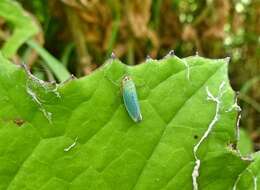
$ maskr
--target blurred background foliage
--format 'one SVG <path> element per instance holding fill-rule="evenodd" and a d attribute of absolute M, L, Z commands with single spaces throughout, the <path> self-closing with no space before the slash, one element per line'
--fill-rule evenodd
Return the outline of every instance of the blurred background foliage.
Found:
<path fill-rule="evenodd" d="M 133 0 L 129 1 L 109 0 L 105 1 L 100 0 L 17 0 L 38 26 L 39 30 L 33 41 L 27 41 L 11 59 L 17 64 L 23 62 L 27 63 L 36 76 L 47 81 L 62 80 L 71 72 L 78 77 L 89 74 L 107 60 L 112 51 L 125 63 L 131 65 L 143 62 L 149 54 L 154 60 L 164 57 L 172 48 L 177 56 L 182 57 L 198 54 L 205 57 L 216 58 L 231 57 L 231 62 L 229 66 L 231 84 L 234 89 L 239 92 L 239 103 L 243 109 L 241 124 L 244 130 L 243 134 L 248 134 L 253 141 L 255 150 L 260 150 L 260 0 Z M 6 18 L 0 16 L 0 45 L 7 41 L 14 28 Z M 15 13 L 10 11 L 8 17 Z"/>

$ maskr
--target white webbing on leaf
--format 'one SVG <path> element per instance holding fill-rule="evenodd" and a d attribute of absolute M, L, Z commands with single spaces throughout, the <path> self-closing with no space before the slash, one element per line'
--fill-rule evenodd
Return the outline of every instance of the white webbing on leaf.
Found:
<path fill-rule="evenodd" d="M 215 98 L 206 86 L 207 98 L 207 99 L 215 102 L 216 103 L 216 107 L 215 114 L 213 119 L 210 123 L 206 131 L 203 135 L 202 137 L 196 145 L 194 146 L 193 151 L 194 157 L 196 161 L 195 160 L 195 165 L 192 173 L 193 189 L 194 190 L 198 190 L 198 184 L 197 179 L 199 175 L 200 162 L 201 162 L 197 155 L 197 153 L 198 149 L 205 139 L 207 138 L 214 127 L 220 116 L 219 115 L 221 103 L 221 99 L 223 95 L 225 92 L 223 89 L 225 85 L 225 84 L 224 80 L 220 85 L 219 87 L 218 94 Z"/>
<path fill-rule="evenodd" d="M 33 92 L 27 85 L 26 89 L 27 93 L 31 96 L 34 102 L 36 102 L 39 107 L 39 109 L 43 114 L 45 117 L 49 122 L 50 123 L 52 123 L 52 113 L 47 111 L 43 106 L 40 99 L 38 98 L 35 92 Z"/>

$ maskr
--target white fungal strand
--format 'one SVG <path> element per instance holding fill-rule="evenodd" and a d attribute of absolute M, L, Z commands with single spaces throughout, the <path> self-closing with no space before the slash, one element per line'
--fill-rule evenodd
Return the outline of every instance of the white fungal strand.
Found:
<path fill-rule="evenodd" d="M 64 151 L 67 152 L 73 148 L 74 146 L 75 148 L 78 138 L 77 136 L 74 141 L 71 145 L 66 148 L 64 148 Z"/>
<path fill-rule="evenodd" d="M 42 107 L 41 106 L 40 110 L 48 121 L 49 121 L 50 124 L 52 124 L 52 113 L 47 111 L 47 110 Z"/>
<path fill-rule="evenodd" d="M 242 116 L 241 113 L 242 109 L 241 108 L 238 104 L 238 96 L 236 96 L 234 104 L 230 106 L 230 108 L 224 112 L 229 112 L 233 110 L 239 111 L 238 112 L 238 114 L 236 124 L 236 142 L 238 143 L 240 140 L 240 121 Z M 235 149 L 237 150 L 232 150 L 234 151 L 239 155 L 242 160 L 249 160 L 249 161 L 253 159 L 250 156 L 250 154 L 248 157 L 244 157 L 241 153 L 239 149 Z"/>
<path fill-rule="evenodd" d="M 199 175 L 200 161 L 199 159 L 196 159 L 194 168 L 192 173 L 193 187 L 194 190 L 198 190 L 198 186 L 197 179 Z"/>
<path fill-rule="evenodd" d="M 233 105 L 231 105 L 231 107 L 227 110 L 226 111 L 226 112 L 230 112 L 230 111 L 234 110 L 238 111 L 238 115 L 237 118 L 235 131 L 236 135 L 236 142 L 238 143 L 240 140 L 240 121 L 242 116 L 241 112 L 242 110 L 240 106 L 239 106 L 237 102 L 239 101 L 237 101 L 238 97 L 238 94 L 235 99 L 235 101 Z M 233 151 L 238 154 L 238 155 L 242 160 L 247 161 L 252 161 L 253 159 L 251 155 L 249 155 L 243 156 L 240 151 L 239 149 L 233 149 L 233 147 L 231 147 L 231 151 Z"/>
<path fill-rule="evenodd" d="M 56 97 L 61 98 L 61 97 L 58 91 L 58 86 L 56 83 L 50 82 L 46 82 L 40 79 L 39 79 L 32 74 L 27 66 L 28 65 L 22 64 L 23 67 L 28 76 L 26 84 L 26 89 L 27 93 L 31 96 L 34 102 L 38 105 L 39 109 L 43 114 L 45 118 L 50 122 L 48 123 L 52 123 L 52 113 L 47 111 L 44 107 L 43 102 L 39 97 L 39 94 L 37 94 L 37 90 L 39 90 L 39 88 L 43 88 L 46 92 L 50 92 L 55 94 Z"/>
<path fill-rule="evenodd" d="M 194 146 L 193 151 L 194 156 L 195 160 L 195 165 L 192 174 L 193 186 L 193 190 L 198 190 L 198 184 L 197 179 L 199 175 L 200 162 L 201 162 L 197 155 L 197 152 L 202 143 L 207 139 L 210 133 L 213 129 L 217 121 L 219 120 L 220 116 L 219 111 L 220 113 L 221 101 L 222 97 L 225 92 L 223 89 L 225 85 L 225 84 L 224 80 L 220 85 L 219 87 L 218 94 L 215 98 L 206 86 L 207 98 L 207 99 L 215 102 L 216 103 L 216 107 L 215 114 L 213 119 L 210 123 L 206 131 L 201 138 L 198 143 Z"/>
<path fill-rule="evenodd" d="M 58 90 L 58 86 L 55 82 L 55 88 L 50 91 L 54 93 L 56 97 L 61 98 L 61 96 Z"/>
<path fill-rule="evenodd" d="M 237 112 L 238 110 L 238 115 L 236 125 L 236 139 L 237 143 L 239 142 L 240 138 L 240 126 L 239 128 L 241 117 L 241 113 L 242 109 L 241 108 L 238 104 L 238 96 L 236 96 L 235 101 L 235 103 L 225 112 L 229 112 L 233 110 L 234 108 Z M 239 155 L 241 155 L 240 151 L 238 150 Z"/>
<path fill-rule="evenodd" d="M 238 116 L 236 124 L 236 137 L 237 141 L 236 139 L 237 143 L 238 143 L 240 139 L 240 127 L 239 126 L 241 118 L 241 113 L 239 113 Z"/>
<path fill-rule="evenodd" d="M 32 74 L 29 69 L 27 65 L 26 64 L 22 64 L 23 67 L 28 76 L 27 86 L 29 86 L 28 82 L 35 82 L 34 86 L 35 85 L 38 85 L 44 88 L 46 91 L 54 93 L 56 96 L 56 97 L 60 98 L 61 97 L 58 91 L 58 85 L 54 82 L 46 82 L 40 79 L 39 79 Z M 54 85 L 55 85 L 53 89 L 52 86 Z"/>
<path fill-rule="evenodd" d="M 26 88 L 27 93 L 31 96 L 34 102 L 36 102 L 36 103 L 39 107 L 39 109 L 43 114 L 45 117 L 49 122 L 50 123 L 52 123 L 52 113 L 47 111 L 43 106 L 42 102 L 41 101 L 37 96 L 37 95 L 33 90 L 28 87 L 28 84 Z"/>
<path fill-rule="evenodd" d="M 228 110 L 225 111 L 227 112 L 231 112 L 229 111 L 235 110 L 239 112 L 243 111 L 242 110 L 240 106 L 238 104 L 238 96 L 236 96 L 234 104 L 232 105 L 231 106 Z"/>
<path fill-rule="evenodd" d="M 38 98 L 35 92 L 34 92 L 27 86 L 26 90 L 28 94 L 32 97 L 33 101 L 34 101 L 40 106 L 42 106 L 42 104 L 40 100 Z"/>

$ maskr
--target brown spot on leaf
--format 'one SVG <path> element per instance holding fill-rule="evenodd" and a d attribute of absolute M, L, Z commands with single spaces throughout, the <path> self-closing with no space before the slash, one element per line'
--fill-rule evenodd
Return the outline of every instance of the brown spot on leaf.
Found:
<path fill-rule="evenodd" d="M 23 125 L 25 122 L 23 119 L 17 118 L 13 120 L 14 123 L 19 126 Z"/>

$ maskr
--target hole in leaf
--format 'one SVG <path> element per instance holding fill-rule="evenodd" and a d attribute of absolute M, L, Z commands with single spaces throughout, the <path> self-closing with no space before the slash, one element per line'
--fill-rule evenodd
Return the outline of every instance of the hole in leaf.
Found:
<path fill-rule="evenodd" d="M 237 150 L 237 143 L 233 142 L 232 141 L 229 145 L 233 150 Z"/>

